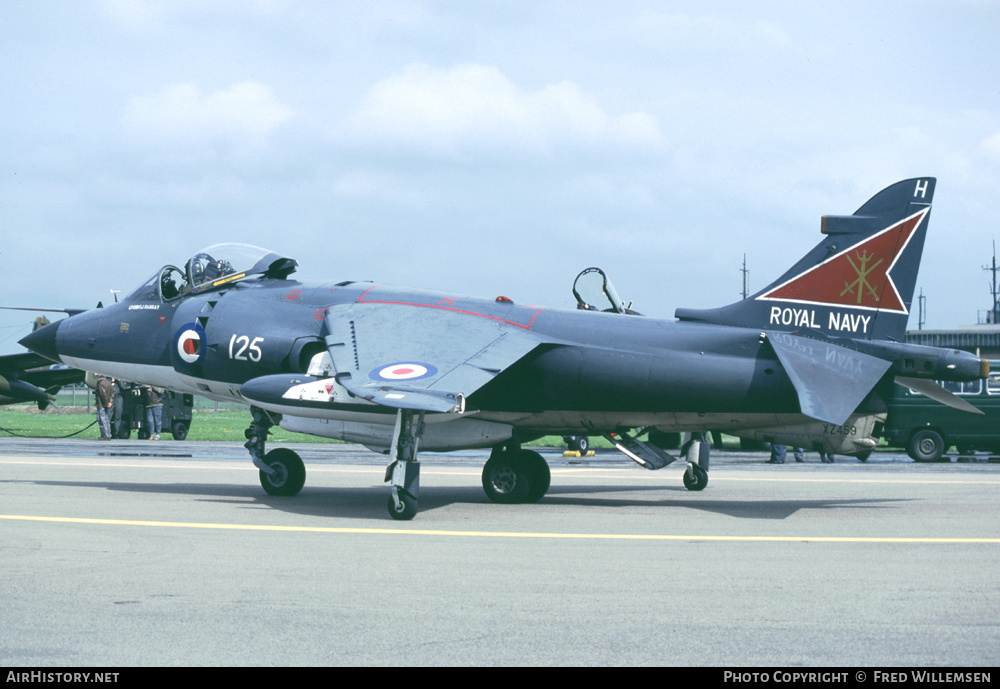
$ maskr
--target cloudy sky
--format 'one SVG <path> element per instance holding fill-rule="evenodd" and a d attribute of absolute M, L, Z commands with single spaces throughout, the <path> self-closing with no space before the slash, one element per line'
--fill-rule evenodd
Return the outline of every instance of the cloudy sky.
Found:
<path fill-rule="evenodd" d="M 91 307 L 117 290 L 128 292 L 165 263 L 181 264 L 202 246 L 227 241 L 254 243 L 298 259 L 302 279 L 371 279 L 569 309 L 574 275 L 591 264 L 605 267 L 624 298 L 645 314 L 671 318 L 676 307 L 716 307 L 740 298 L 744 253 L 753 291 L 766 286 L 818 241 L 821 214 L 849 214 L 879 190 L 903 178 L 931 175 L 939 180 L 918 287 L 927 296 L 927 328 L 949 328 L 973 322 L 990 303 L 988 263 L 1000 228 L 1000 2 L 985 0 L 698 2 L 393 1 L 191 0 L 1 0 L 0 10 L 0 306 Z M 34 314 L 0 312 L 0 353 L 16 352 Z"/>

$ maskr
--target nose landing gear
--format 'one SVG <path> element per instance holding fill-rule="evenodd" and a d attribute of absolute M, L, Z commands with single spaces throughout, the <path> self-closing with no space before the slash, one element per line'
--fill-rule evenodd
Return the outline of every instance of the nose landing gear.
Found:
<path fill-rule="evenodd" d="M 262 487 L 269 495 L 280 496 L 293 496 L 298 494 L 304 485 L 306 476 L 304 464 L 298 454 L 288 448 L 277 448 L 265 454 L 265 443 L 270 428 L 280 421 L 280 415 L 273 414 L 252 406 L 251 411 L 253 418 L 251 425 L 245 432 L 246 441 L 245 446 L 250 453 L 254 464 L 260 469 L 259 477 Z"/>

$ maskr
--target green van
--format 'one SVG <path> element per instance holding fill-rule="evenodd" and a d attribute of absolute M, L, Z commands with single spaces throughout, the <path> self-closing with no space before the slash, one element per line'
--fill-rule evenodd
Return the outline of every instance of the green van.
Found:
<path fill-rule="evenodd" d="M 914 461 L 937 461 L 954 444 L 961 454 L 981 450 L 1000 455 L 1000 361 L 991 361 L 991 371 L 988 379 L 972 382 L 958 382 L 938 381 L 941 385 L 983 411 L 983 416 L 948 407 L 903 386 L 896 386 L 895 394 L 889 405 L 889 409 L 882 436 L 890 447 L 902 447 Z"/>

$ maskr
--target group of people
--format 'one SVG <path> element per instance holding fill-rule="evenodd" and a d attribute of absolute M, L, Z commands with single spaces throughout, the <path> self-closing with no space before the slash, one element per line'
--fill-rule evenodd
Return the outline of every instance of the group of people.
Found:
<path fill-rule="evenodd" d="M 782 444 L 775 443 L 771 443 L 771 453 L 768 463 L 775 464 L 784 464 L 787 454 L 787 446 Z M 799 463 L 804 462 L 804 451 L 800 446 L 792 448 L 795 461 Z M 820 459 L 822 463 L 834 463 L 834 455 L 823 451 L 819 451 Z"/>
<path fill-rule="evenodd" d="M 100 431 L 100 440 L 109 440 L 125 435 L 121 427 L 124 405 L 124 398 L 129 384 L 116 378 L 99 375 L 96 378 L 96 396 L 97 420 Z M 141 385 L 142 401 L 145 408 L 146 423 L 150 440 L 159 440 L 162 422 L 163 389 L 149 385 Z"/>

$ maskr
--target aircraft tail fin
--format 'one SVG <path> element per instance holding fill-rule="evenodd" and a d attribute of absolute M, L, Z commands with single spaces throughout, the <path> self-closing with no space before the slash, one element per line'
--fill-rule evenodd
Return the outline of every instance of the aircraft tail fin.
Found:
<path fill-rule="evenodd" d="M 59 409 L 60 407 L 56 400 L 56 396 L 61 389 L 62 385 L 55 385 L 44 390 L 45 394 L 45 399 L 37 402 L 38 409 L 41 411 L 45 411 L 50 406 Z"/>
<path fill-rule="evenodd" d="M 822 216 L 823 240 L 779 278 L 753 296 L 725 307 L 707 310 L 678 309 L 675 314 L 678 319 L 786 332 L 812 330 L 836 337 L 903 340 L 919 267 L 936 182 L 935 178 L 925 177 L 901 181 L 879 192 L 850 216 Z"/>

